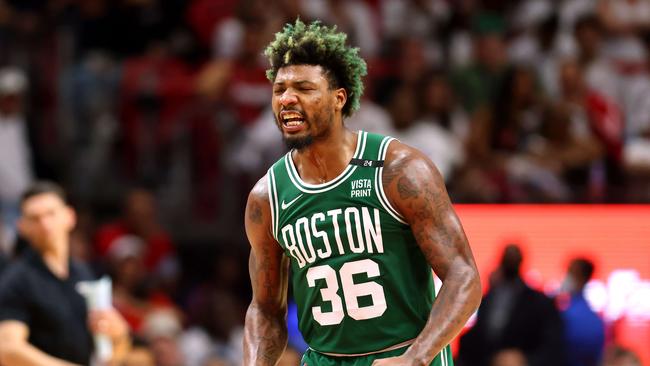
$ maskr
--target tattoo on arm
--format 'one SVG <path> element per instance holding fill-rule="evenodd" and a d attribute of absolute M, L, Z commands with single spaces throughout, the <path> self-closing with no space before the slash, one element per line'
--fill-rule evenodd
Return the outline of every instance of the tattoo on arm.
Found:
<path fill-rule="evenodd" d="M 397 183 L 397 187 L 400 198 L 403 200 L 415 198 L 419 195 L 419 193 L 413 184 L 405 176 L 401 176 Z"/>
<path fill-rule="evenodd" d="M 427 324 L 407 353 L 419 360 L 430 361 L 462 328 L 467 320 L 476 309 L 480 300 L 480 286 L 472 255 L 460 222 L 453 209 L 444 185 L 444 181 L 431 162 L 416 153 L 402 153 L 384 169 L 383 183 L 392 203 L 410 224 L 412 232 L 425 258 L 443 282 L 443 286 L 433 306 Z"/>
<path fill-rule="evenodd" d="M 261 251 L 259 259 L 252 253 L 249 268 L 255 294 L 254 296 L 258 301 L 254 300 L 249 307 L 246 315 L 245 340 L 245 365 L 252 365 L 271 366 L 275 364 L 285 349 L 287 340 L 287 331 L 285 323 L 286 309 L 279 305 L 283 301 L 278 299 L 279 294 L 278 284 L 271 275 L 273 270 L 273 260 L 270 250 L 266 249 Z"/>
<path fill-rule="evenodd" d="M 288 266 L 288 261 L 271 235 L 269 230 L 270 214 L 269 210 L 264 207 L 269 204 L 259 197 L 266 197 L 265 191 L 255 194 L 251 193 L 246 212 L 246 230 L 251 246 L 251 252 L 249 260 L 249 273 L 253 290 L 253 299 L 246 313 L 244 344 L 244 366 L 270 366 L 276 363 L 285 349 L 287 341 L 286 316 L 286 298 Z"/>
<path fill-rule="evenodd" d="M 256 224 L 261 224 L 262 222 L 262 212 L 260 204 L 257 202 L 252 202 L 249 214 L 248 216 L 251 221 L 252 222 Z"/>

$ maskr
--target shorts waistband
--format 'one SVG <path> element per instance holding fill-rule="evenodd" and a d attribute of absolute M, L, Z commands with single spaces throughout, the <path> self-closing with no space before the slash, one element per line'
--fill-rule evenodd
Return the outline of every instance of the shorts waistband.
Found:
<path fill-rule="evenodd" d="M 309 349 L 315 352 L 323 354 L 328 356 L 339 357 L 355 357 L 364 356 L 381 353 L 390 351 L 405 347 L 411 345 L 415 339 L 411 339 L 388 347 L 380 350 L 365 353 L 349 354 L 344 354 L 334 353 L 319 351 L 309 347 Z"/>

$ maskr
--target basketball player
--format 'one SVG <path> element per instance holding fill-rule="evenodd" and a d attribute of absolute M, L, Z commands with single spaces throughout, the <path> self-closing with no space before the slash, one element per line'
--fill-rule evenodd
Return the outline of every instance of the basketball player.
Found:
<path fill-rule="evenodd" d="M 246 231 L 252 247 L 249 265 L 254 297 L 248 309 L 245 328 L 245 366 L 274 365 L 286 346 L 287 333 L 285 324 L 288 280 L 292 281 L 294 294 L 298 307 L 300 329 L 309 347 L 300 365 L 377 365 L 452 365 L 449 344 L 478 306 L 481 296 L 478 273 L 462 227 L 452 208 L 441 177 L 433 164 L 422 153 L 391 138 L 361 131 L 355 132 L 346 129 L 343 120 L 357 110 L 362 90 L 361 78 L 366 72 L 365 62 L 357 55 L 358 50 L 345 45 L 346 35 L 317 23 L 306 25 L 299 20 L 284 27 L 264 52 L 272 62 L 267 74 L 273 85 L 272 106 L 277 124 L 290 152 L 273 165 L 251 191 L 246 208 Z M 431 269 L 441 278 L 443 284 L 436 300 Z"/>

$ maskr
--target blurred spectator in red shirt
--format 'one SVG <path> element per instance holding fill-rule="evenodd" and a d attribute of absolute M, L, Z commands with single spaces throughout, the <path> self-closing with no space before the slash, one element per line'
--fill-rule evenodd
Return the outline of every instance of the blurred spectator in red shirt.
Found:
<path fill-rule="evenodd" d="M 136 332 L 140 331 L 147 316 L 158 309 L 175 309 L 172 301 L 165 293 L 154 287 L 154 282 L 144 266 L 143 250 L 145 246 L 144 242 L 134 235 L 123 235 L 113 242 L 107 253 L 108 259 L 108 271 L 113 279 L 113 303 L 115 307 L 124 317 L 129 324 Z"/>
<path fill-rule="evenodd" d="M 149 271 L 162 270 L 161 265 L 167 260 L 172 260 L 174 256 L 174 248 L 171 238 L 158 221 L 156 199 L 152 193 L 144 189 L 134 189 L 127 194 L 124 204 L 123 216 L 114 222 L 102 226 L 98 231 L 96 237 L 96 253 L 101 257 L 106 256 L 117 242 L 126 236 L 135 236 L 144 242 L 143 255 L 144 266 Z"/>
<path fill-rule="evenodd" d="M 592 180 L 602 180 L 602 182 L 591 182 L 594 186 L 607 184 L 608 191 L 599 192 L 594 191 L 590 200 L 598 200 L 615 197 L 621 182 L 621 163 L 624 138 L 624 118 L 622 110 L 616 102 L 603 94 L 598 90 L 591 89 L 585 81 L 583 71 L 577 61 L 572 59 L 567 59 L 560 65 L 559 74 L 562 95 L 562 99 L 571 110 L 571 128 L 576 134 L 584 136 L 592 134 L 597 137 L 604 146 L 606 153 L 604 161 L 603 172 L 598 174 L 594 171 Z"/>
<path fill-rule="evenodd" d="M 128 181 L 161 182 L 168 172 L 168 161 L 171 151 L 171 145 L 177 131 L 180 118 L 187 110 L 194 91 L 194 76 L 190 67 L 178 57 L 172 54 L 169 43 L 163 38 L 150 40 L 145 52 L 141 55 L 127 59 L 124 63 L 120 94 L 120 117 L 123 140 L 122 144 L 124 173 Z"/>

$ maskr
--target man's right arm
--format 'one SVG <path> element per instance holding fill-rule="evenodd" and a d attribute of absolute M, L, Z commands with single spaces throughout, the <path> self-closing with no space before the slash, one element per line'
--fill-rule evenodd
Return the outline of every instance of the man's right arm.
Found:
<path fill-rule="evenodd" d="M 43 352 L 29 343 L 28 340 L 29 330 L 26 324 L 22 322 L 14 320 L 0 321 L 0 365 L 7 366 L 70 366 L 74 364 L 65 361 L 51 356 Z"/>
<path fill-rule="evenodd" d="M 262 178 L 255 186 L 249 196 L 246 208 L 245 219 L 246 232 L 251 246 L 251 252 L 249 262 L 249 271 L 253 292 L 253 298 L 246 314 L 244 344 L 244 366 L 256 366 L 275 365 L 286 347 L 287 341 L 286 315 L 287 309 L 287 293 L 289 261 L 271 234 L 271 216 L 266 178 Z"/>

